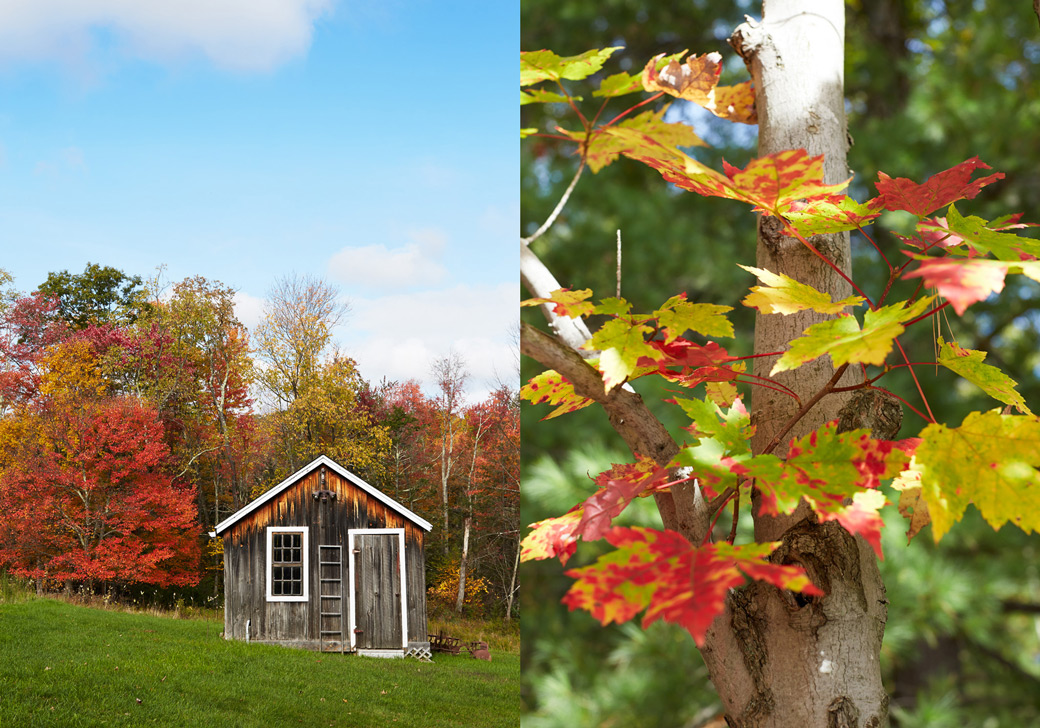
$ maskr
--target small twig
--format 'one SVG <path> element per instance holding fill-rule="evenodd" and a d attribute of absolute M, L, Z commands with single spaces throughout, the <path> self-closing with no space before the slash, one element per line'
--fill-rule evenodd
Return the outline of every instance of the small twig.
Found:
<path fill-rule="evenodd" d="M 847 369 L 850 364 L 846 363 L 840 366 L 830 380 L 809 400 L 804 404 L 798 412 L 789 419 L 782 429 L 778 432 L 760 454 L 767 454 L 771 452 L 779 445 L 783 438 L 812 407 L 824 396 L 832 391 Z"/>
<path fill-rule="evenodd" d="M 773 390 L 789 396 L 800 402 L 800 399 L 793 389 L 781 383 L 759 375 L 751 374 L 746 372 L 737 374 L 737 381 L 746 382 L 753 385 L 756 384 L 765 388 Z"/>
<path fill-rule="evenodd" d="M 1001 602 L 1002 611 L 1007 612 L 1020 612 L 1034 614 L 1040 614 L 1040 604 L 1034 603 L 1023 602 L 1012 599 L 1008 599 Z"/>
<path fill-rule="evenodd" d="M 713 499 L 708 502 L 706 506 L 708 512 L 714 514 L 720 510 L 732 496 L 735 488 L 728 488 Z M 741 481 L 738 478 L 738 488 Z"/>
<path fill-rule="evenodd" d="M 894 342 L 898 348 L 910 372 L 912 378 L 921 397 L 928 415 L 927 420 L 933 423 L 937 422 L 931 410 L 928 402 L 924 394 L 913 367 L 910 363 L 909 359 L 897 337 Z"/>
<path fill-rule="evenodd" d="M 621 275 L 622 252 L 621 232 L 619 228 L 617 231 L 617 249 L 616 256 L 617 260 L 616 277 L 616 296 L 619 300 L 621 297 Z"/>
<path fill-rule="evenodd" d="M 732 545 L 735 541 L 739 517 L 739 512 L 740 498 L 739 489 L 738 487 L 732 503 L 733 511 L 733 516 L 731 528 L 729 536 L 727 540 Z"/>
<path fill-rule="evenodd" d="M 857 292 L 861 296 L 865 299 L 872 310 L 876 310 L 876 305 L 854 281 L 832 261 L 824 255 L 803 236 L 796 230 L 789 228 L 796 238 L 812 252 L 827 264 L 831 268 Z"/>
<path fill-rule="evenodd" d="M 894 269 L 894 268 L 886 256 L 875 241 L 863 230 L 862 226 L 857 224 L 856 229 L 876 250 L 885 262 L 891 273 Z"/>
<path fill-rule="evenodd" d="M 883 390 L 900 401 L 916 414 L 926 421 L 934 422 L 935 419 L 931 420 L 918 409 L 901 396 L 889 390 Z"/>
<path fill-rule="evenodd" d="M 950 304 L 948 300 L 942 304 L 931 308 L 926 312 L 904 323 L 904 327 L 908 327 L 913 324 L 923 319 L 934 315 Z"/>
<path fill-rule="evenodd" d="M 723 501 L 716 512 L 706 533 L 705 533 L 702 545 L 708 543 L 711 537 L 718 519 L 726 504 L 726 501 Z M 730 489 L 727 501 L 740 491 L 738 489 Z"/>
<path fill-rule="evenodd" d="M 658 92 L 652 96 L 618 114 L 600 128 L 606 128 L 613 125 L 632 112 L 641 107 L 655 101 L 663 96 L 665 92 Z"/>
<path fill-rule="evenodd" d="M 521 238 L 521 242 L 526 246 L 528 246 L 548 230 L 552 226 L 566 204 L 578 181 L 585 167 L 585 157 L 582 156 L 577 170 L 574 177 L 563 194 L 553 211 L 539 229 L 529 237 Z"/>

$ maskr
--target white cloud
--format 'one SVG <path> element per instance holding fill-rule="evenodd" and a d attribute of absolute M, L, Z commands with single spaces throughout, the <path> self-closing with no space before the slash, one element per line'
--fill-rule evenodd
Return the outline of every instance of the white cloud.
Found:
<path fill-rule="evenodd" d="M 310 44 L 315 20 L 332 8 L 333 0 L 133 0 L 4 0 L 0 5 L 0 61 L 23 60 L 57 60 L 72 63 L 81 62 L 95 52 L 99 34 L 107 34 L 123 53 L 152 61 L 165 62 L 201 55 L 219 67 L 233 70 L 264 71 L 305 52 Z"/>
<path fill-rule="evenodd" d="M 241 291 L 236 291 L 234 295 L 234 308 L 237 318 L 252 332 L 260 322 L 262 318 L 263 314 L 264 299 L 256 297 Z"/>
<path fill-rule="evenodd" d="M 329 262 L 330 275 L 337 280 L 348 285 L 386 289 L 435 284 L 443 280 L 446 270 L 437 259 L 445 246 L 448 237 L 435 227 L 409 230 L 408 237 L 412 240 L 402 247 L 390 248 L 382 244 L 346 247 L 333 255 Z"/>
<path fill-rule="evenodd" d="M 362 375 L 375 384 L 384 377 L 393 380 L 418 379 L 431 394 L 430 370 L 433 362 L 453 349 L 462 357 L 470 373 L 468 400 L 474 402 L 486 396 L 499 380 L 515 381 L 515 356 L 512 331 L 518 317 L 519 288 L 515 282 L 496 285 L 461 285 L 445 290 L 390 295 L 376 298 L 353 299 L 353 313 L 341 329 L 339 341 L 344 352 L 357 361 Z"/>

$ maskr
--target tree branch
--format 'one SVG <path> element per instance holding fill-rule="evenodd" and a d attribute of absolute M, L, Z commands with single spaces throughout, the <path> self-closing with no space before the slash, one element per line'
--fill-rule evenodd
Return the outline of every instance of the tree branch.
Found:
<path fill-rule="evenodd" d="M 532 242 L 541 236 L 552 226 L 566 204 L 578 181 L 585 167 L 585 158 L 584 154 L 575 175 L 563 194 L 556 206 L 544 223 L 530 236 L 526 238 L 520 238 L 524 248 Z"/>
<path fill-rule="evenodd" d="M 555 277 L 535 253 L 522 243 L 520 254 L 520 263 L 521 281 L 534 298 L 547 298 L 551 292 L 562 287 Z M 553 331 L 568 347 L 586 357 L 599 356 L 596 352 L 580 350 L 580 347 L 591 338 L 591 334 L 583 319 L 559 316 L 554 313 L 550 305 L 544 304 L 539 306 Z"/>
<path fill-rule="evenodd" d="M 557 339 L 523 321 L 521 327 L 521 352 L 562 375 L 572 384 L 576 393 L 600 404 L 606 413 L 613 428 L 622 438 L 631 451 L 651 458 L 660 465 L 667 465 L 679 451 L 679 447 L 662 424 L 650 411 L 636 391 L 619 387 L 607 392 L 600 373 L 582 358 L 580 354 Z M 698 486 L 690 481 L 673 487 L 670 492 L 655 494 L 655 499 L 666 528 L 678 531 L 692 543 L 700 544 L 709 527 L 709 515 L 705 501 Z"/>

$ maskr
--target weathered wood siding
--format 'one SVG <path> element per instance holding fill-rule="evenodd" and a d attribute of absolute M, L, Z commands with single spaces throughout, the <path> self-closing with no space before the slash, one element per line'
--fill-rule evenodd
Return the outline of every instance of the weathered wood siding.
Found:
<path fill-rule="evenodd" d="M 246 625 L 249 620 L 249 639 L 317 649 L 319 644 L 320 614 L 319 545 L 340 545 L 343 562 L 342 619 L 345 640 L 349 645 L 349 578 L 348 531 L 357 528 L 404 528 L 405 537 L 408 625 L 408 641 L 427 641 L 424 530 L 330 469 L 326 469 L 326 481 L 322 486 L 318 467 L 274 499 L 232 526 L 224 535 L 225 573 L 225 636 L 232 639 L 247 639 Z M 266 598 L 267 576 L 266 530 L 268 526 L 308 526 L 306 547 L 309 554 L 308 575 L 308 600 L 304 602 L 268 602 Z M 323 502 L 314 498 L 313 493 L 322 489 L 336 492 L 336 499 Z"/>

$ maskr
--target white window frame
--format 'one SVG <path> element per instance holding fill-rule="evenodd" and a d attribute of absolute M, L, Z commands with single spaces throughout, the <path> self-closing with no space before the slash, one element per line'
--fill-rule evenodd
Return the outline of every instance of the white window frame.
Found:
<path fill-rule="evenodd" d="M 349 567 L 349 610 L 350 640 L 351 650 L 356 652 L 356 616 L 355 607 L 356 603 L 355 556 L 355 535 L 398 535 L 398 552 L 401 590 L 401 611 L 402 643 L 401 650 L 408 647 L 408 611 L 407 578 L 405 552 L 405 528 L 364 528 L 364 529 L 348 529 Z"/>
<path fill-rule="evenodd" d="M 266 548 L 265 552 L 266 566 L 266 601 L 271 602 L 305 602 L 309 600 L 309 546 L 308 539 L 309 527 L 277 526 L 267 526 L 266 531 Z M 272 595 L 273 541 L 274 532 L 283 533 L 302 533 L 301 541 L 302 555 L 302 595 Z"/>

